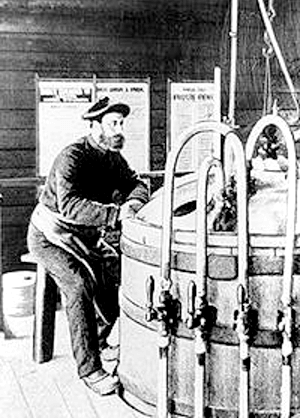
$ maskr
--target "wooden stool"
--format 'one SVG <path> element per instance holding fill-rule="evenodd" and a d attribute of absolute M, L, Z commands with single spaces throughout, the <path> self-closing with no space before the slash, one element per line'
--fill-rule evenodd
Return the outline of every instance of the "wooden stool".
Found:
<path fill-rule="evenodd" d="M 36 265 L 37 278 L 36 283 L 36 288 L 34 310 L 33 346 L 33 358 L 35 362 L 40 363 L 49 361 L 53 358 L 55 323 L 55 319 L 57 300 L 57 294 L 58 290 L 55 282 L 41 265 L 29 253 L 21 256 L 21 261 L 24 262 Z"/>

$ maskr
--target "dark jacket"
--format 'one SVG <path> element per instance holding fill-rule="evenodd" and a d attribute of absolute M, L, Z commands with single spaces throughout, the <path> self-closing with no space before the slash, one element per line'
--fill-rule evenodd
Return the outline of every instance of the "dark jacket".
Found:
<path fill-rule="evenodd" d="M 101 226 L 106 224 L 111 213 L 111 207 L 107 207 L 108 204 L 114 203 L 119 205 L 130 199 L 139 199 L 144 205 L 148 200 L 148 193 L 146 185 L 139 179 L 135 171 L 130 168 L 127 162 L 119 152 L 105 151 L 98 147 L 90 136 L 82 138 L 64 149 L 55 160 L 40 198 L 40 202 L 54 212 L 60 213 L 64 217 L 79 224 L 86 226 Z"/>

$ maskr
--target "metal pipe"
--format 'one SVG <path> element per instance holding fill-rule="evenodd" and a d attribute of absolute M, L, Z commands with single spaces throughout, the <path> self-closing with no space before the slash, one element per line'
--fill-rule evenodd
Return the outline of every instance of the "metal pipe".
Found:
<path fill-rule="evenodd" d="M 162 239 L 161 276 L 164 289 L 170 289 L 171 284 L 170 277 L 171 244 L 171 239 L 173 227 L 173 219 L 172 215 L 173 211 L 174 191 L 174 181 L 176 165 L 180 154 L 185 145 L 195 136 L 198 134 L 208 132 L 215 132 L 225 136 L 232 130 L 227 124 L 221 122 L 211 121 L 204 121 L 187 130 L 181 134 L 179 142 L 168 155 L 166 166 L 165 175 L 163 207 Z"/>
<path fill-rule="evenodd" d="M 232 170 L 231 157 L 233 153 L 237 174 L 238 246 L 238 274 L 239 286 L 242 290 L 240 317 L 238 332 L 240 343 L 240 385 L 239 418 L 249 418 L 249 374 L 250 370 L 249 339 L 246 306 L 249 311 L 250 307 L 248 293 L 248 223 L 247 198 L 247 174 L 244 151 L 241 141 L 235 132 L 230 131 L 226 134 L 225 145 L 225 167 L 227 180 Z M 195 376 L 195 417 L 205 417 L 206 379 L 207 329 L 202 323 L 208 320 L 203 312 L 208 308 L 207 299 L 207 215 L 206 211 L 208 174 L 212 167 L 216 167 L 222 175 L 221 179 L 224 186 L 224 179 L 222 167 L 219 160 L 212 158 L 206 158 L 200 168 L 198 176 L 196 243 L 197 300 L 195 309 L 196 313 L 198 308 L 203 307 L 200 319 L 195 316 L 195 320 L 200 323 L 195 331 L 195 353 L 196 357 Z"/>
<path fill-rule="evenodd" d="M 282 334 L 283 338 L 282 349 L 283 360 L 282 371 L 282 388 L 281 411 L 281 417 L 284 418 L 290 417 L 291 401 L 291 388 L 292 384 L 291 379 L 291 357 L 293 349 L 291 339 L 293 318 L 292 313 L 293 270 L 293 258 L 295 233 L 297 202 L 297 166 L 294 137 L 290 127 L 284 119 L 277 115 L 267 115 L 259 120 L 254 126 L 249 136 L 246 146 L 246 158 L 249 162 L 253 154 L 255 145 L 260 136 L 265 128 L 270 125 L 275 125 L 281 132 L 285 140 L 288 151 L 288 191 L 287 210 L 286 235 L 285 258 L 283 277 L 283 288 L 281 300 L 283 307 Z"/>
<path fill-rule="evenodd" d="M 271 73 L 270 61 L 274 51 L 272 44 L 268 35 L 267 31 L 265 31 L 264 36 L 264 41 L 267 46 L 263 48 L 263 55 L 265 58 L 265 71 L 264 92 L 263 115 L 270 114 L 273 106 L 272 99 Z M 273 4 L 273 0 L 268 0 L 268 16 L 271 24 L 275 18 L 276 14 Z"/>
<path fill-rule="evenodd" d="M 197 288 L 197 293 L 199 297 L 206 296 L 207 288 L 206 290 L 207 258 L 206 252 L 207 248 L 207 200 L 208 178 L 210 170 L 214 167 L 218 170 L 220 174 L 222 187 L 224 187 L 224 175 L 222 165 L 219 159 L 207 157 L 202 163 L 198 172 L 197 191 L 197 203 L 196 226 L 196 252 L 197 256 L 196 260 Z"/>
<path fill-rule="evenodd" d="M 300 112 L 299 105 L 297 99 L 296 91 L 291 78 L 288 71 L 285 61 L 282 54 L 274 32 L 270 18 L 269 18 L 267 10 L 265 6 L 264 0 L 258 0 L 258 3 L 264 24 L 275 53 L 282 71 L 289 89 L 294 103 L 296 108 L 296 118 L 291 122 L 294 124 L 299 120 Z"/>
<path fill-rule="evenodd" d="M 168 383 L 169 385 L 168 372 L 169 367 L 168 364 L 168 350 L 169 342 L 164 343 L 162 346 L 159 342 L 159 352 L 158 375 L 158 389 L 157 410 L 158 418 L 165 418 L 169 417 L 169 411 L 168 402 L 169 398 L 168 393 Z"/>
<path fill-rule="evenodd" d="M 237 190 L 238 245 L 238 295 L 239 313 L 237 330 L 240 343 L 239 349 L 240 357 L 240 382 L 239 405 L 239 418 L 249 418 L 249 387 L 250 365 L 249 336 L 248 318 L 247 317 L 250 308 L 249 297 L 248 259 L 248 217 L 247 194 L 247 171 L 244 150 L 241 141 L 237 135 L 231 132 L 227 136 L 225 142 L 225 160 L 224 164 L 225 168 L 225 175 L 228 180 L 230 174 L 229 170 L 232 170 L 232 164 L 228 162 L 232 152 L 235 159 Z"/>
<path fill-rule="evenodd" d="M 176 166 L 179 156 L 183 148 L 192 138 L 198 134 L 208 132 L 215 132 L 225 136 L 231 131 L 230 127 L 224 123 L 213 121 L 204 121 L 183 132 L 180 137 L 178 143 L 168 155 L 166 166 L 163 203 L 162 237 L 161 250 L 161 263 L 160 268 L 161 292 L 169 292 L 172 286 L 171 273 L 171 253 L 173 229 L 174 186 L 174 181 Z M 158 417 L 168 417 L 168 390 L 169 386 L 168 365 L 168 353 L 170 342 L 170 336 L 167 336 L 163 341 L 160 347 L 160 354 L 162 357 L 159 366 L 159 383 L 157 403 L 157 409 Z"/>
<path fill-rule="evenodd" d="M 208 178 L 210 170 L 214 167 L 218 170 L 221 176 L 221 183 L 224 188 L 224 176 L 221 162 L 215 158 L 207 157 L 202 163 L 198 175 L 196 231 L 196 296 L 197 301 L 193 311 L 200 310 L 203 305 L 207 310 L 207 219 L 207 200 Z M 206 387 L 206 366 L 207 338 L 206 333 L 207 325 L 202 323 L 208 323 L 207 314 L 202 312 L 202 316 L 199 320 L 200 324 L 195 331 L 195 375 L 194 398 L 194 418 L 205 418 Z"/>
<path fill-rule="evenodd" d="M 235 162 L 237 173 L 236 179 L 237 181 L 237 205 L 238 227 L 238 246 L 239 268 L 239 281 L 248 292 L 248 221 L 247 198 L 247 173 L 245 156 L 242 143 L 238 136 L 235 133 L 231 132 L 226 137 L 224 150 L 225 158 L 224 167 L 225 165 L 225 176 L 228 181 L 229 175 L 229 168 L 228 163 L 229 153 L 232 152 L 235 158 Z"/>
<path fill-rule="evenodd" d="M 235 105 L 236 83 L 237 56 L 237 42 L 238 20 L 238 0 L 232 0 L 231 5 L 231 28 L 230 32 L 231 42 L 231 57 L 230 76 L 229 99 L 228 121 L 230 125 L 234 126 L 235 110 Z"/>

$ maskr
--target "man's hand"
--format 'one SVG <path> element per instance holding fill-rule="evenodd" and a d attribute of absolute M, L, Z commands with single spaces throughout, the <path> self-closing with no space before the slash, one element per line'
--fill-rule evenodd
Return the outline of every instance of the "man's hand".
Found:
<path fill-rule="evenodd" d="M 134 218 L 139 209 L 143 206 L 143 203 L 140 201 L 136 199 L 131 199 L 123 204 L 121 207 L 119 215 L 119 220 L 121 221 L 128 218 Z"/>

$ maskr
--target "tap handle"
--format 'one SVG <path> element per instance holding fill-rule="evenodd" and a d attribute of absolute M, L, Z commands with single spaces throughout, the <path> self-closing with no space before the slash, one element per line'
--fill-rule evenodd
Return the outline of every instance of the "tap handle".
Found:
<path fill-rule="evenodd" d="M 241 310 L 242 311 L 243 311 L 245 306 L 246 300 L 246 294 L 244 286 L 241 284 L 239 284 L 237 290 L 237 301 L 239 306 Z"/>
<path fill-rule="evenodd" d="M 151 321 L 154 317 L 153 318 L 154 312 L 153 305 L 154 287 L 155 282 L 153 276 L 150 275 L 147 279 L 146 282 L 146 294 L 147 298 L 146 309 L 146 319 L 147 321 Z"/>
<path fill-rule="evenodd" d="M 195 283 L 192 279 L 189 283 L 188 287 L 188 291 L 187 300 L 188 298 L 187 305 L 187 318 L 186 323 L 188 328 L 191 329 L 194 327 L 195 308 L 196 290 L 196 285 Z"/>

